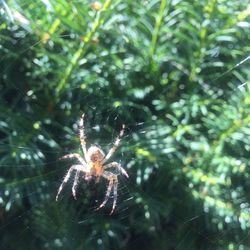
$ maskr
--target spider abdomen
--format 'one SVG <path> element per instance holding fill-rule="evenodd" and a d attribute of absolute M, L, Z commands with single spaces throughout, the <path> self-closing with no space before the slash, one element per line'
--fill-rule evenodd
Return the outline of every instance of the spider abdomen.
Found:
<path fill-rule="evenodd" d="M 97 161 L 95 162 L 90 162 L 89 165 L 90 163 L 91 174 L 97 177 L 98 178 L 102 175 L 104 170 L 103 171 L 103 167 L 102 162 Z"/>

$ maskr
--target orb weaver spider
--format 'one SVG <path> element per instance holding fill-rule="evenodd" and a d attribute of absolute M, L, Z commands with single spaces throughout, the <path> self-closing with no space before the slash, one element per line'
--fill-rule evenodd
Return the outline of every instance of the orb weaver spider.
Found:
<path fill-rule="evenodd" d="M 86 138 L 84 130 L 84 114 L 80 117 L 79 127 L 80 137 L 80 142 L 83 154 L 83 158 L 79 153 L 72 153 L 64 155 L 59 159 L 75 159 L 79 162 L 70 167 L 59 188 L 56 197 L 56 202 L 64 186 L 68 181 L 74 170 L 75 172 L 74 181 L 72 187 L 72 193 L 74 198 L 76 199 L 76 189 L 78 184 L 80 173 L 84 173 L 86 178 L 91 177 L 96 177 L 97 183 L 101 176 L 107 180 L 108 180 L 108 187 L 105 196 L 104 200 L 97 209 L 97 210 L 105 206 L 110 197 L 111 192 L 113 192 L 113 205 L 110 214 L 113 213 L 116 206 L 117 200 L 117 196 L 118 180 L 117 176 L 118 175 L 106 170 L 112 168 L 116 168 L 117 170 L 128 178 L 129 177 L 127 173 L 123 167 L 117 162 L 113 162 L 105 164 L 115 152 L 120 142 L 125 130 L 125 125 L 123 124 L 120 132 L 113 144 L 113 146 L 106 155 L 102 149 L 98 146 L 92 145 L 87 149 L 86 144 Z"/>

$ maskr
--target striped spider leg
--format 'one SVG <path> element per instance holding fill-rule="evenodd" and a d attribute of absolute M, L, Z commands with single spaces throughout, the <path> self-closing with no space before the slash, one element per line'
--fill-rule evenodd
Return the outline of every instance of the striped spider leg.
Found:
<path fill-rule="evenodd" d="M 113 191 L 113 202 L 112 209 L 110 213 L 110 215 L 114 212 L 115 206 L 116 208 L 117 198 L 118 180 L 117 175 L 114 174 L 110 172 L 106 171 L 104 171 L 102 176 L 108 180 L 109 182 L 107 190 L 105 196 L 104 200 L 96 210 L 98 210 L 106 205 L 106 204 L 110 197 L 111 192 Z"/>
<path fill-rule="evenodd" d="M 113 147 L 110 149 L 108 153 L 105 157 L 103 163 L 104 163 L 109 160 L 110 156 L 111 157 L 118 147 L 121 140 L 122 135 L 123 136 L 125 128 L 125 126 L 123 123 L 122 128 L 114 143 L 113 142 Z"/>

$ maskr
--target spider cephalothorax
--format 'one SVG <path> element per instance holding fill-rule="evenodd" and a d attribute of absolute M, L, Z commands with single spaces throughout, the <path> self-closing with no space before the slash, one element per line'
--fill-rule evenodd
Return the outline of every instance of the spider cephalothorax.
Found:
<path fill-rule="evenodd" d="M 117 193 L 118 181 L 117 174 L 112 173 L 112 172 L 105 170 L 112 167 L 117 168 L 124 176 L 128 177 L 127 173 L 118 162 L 112 162 L 108 164 L 105 164 L 113 154 L 116 150 L 119 144 L 124 133 L 125 126 L 123 125 L 121 130 L 112 147 L 106 156 L 103 151 L 100 147 L 94 145 L 90 146 L 87 151 L 86 144 L 86 139 L 84 131 L 84 113 L 80 120 L 79 127 L 80 125 L 80 140 L 84 158 L 79 153 L 74 153 L 68 154 L 63 156 L 62 159 L 73 158 L 79 161 L 77 164 L 71 166 L 66 175 L 62 183 L 59 188 L 56 198 L 58 201 L 58 197 L 64 186 L 64 185 L 69 179 L 74 169 L 76 172 L 72 189 L 72 194 L 76 200 L 76 190 L 79 178 L 80 173 L 85 173 L 85 179 L 89 179 L 91 177 L 96 177 L 96 180 L 99 181 L 100 177 L 103 177 L 109 181 L 109 184 L 106 193 L 105 199 L 97 209 L 104 207 L 108 200 L 112 191 L 113 191 L 113 204 L 112 209 L 110 214 L 112 214 L 115 208 L 117 200 Z"/>
<path fill-rule="evenodd" d="M 97 146 L 95 145 L 96 146 L 92 146 L 88 149 L 87 154 L 90 160 L 90 161 L 95 162 L 102 162 L 104 160 L 105 156 L 104 152 Z"/>

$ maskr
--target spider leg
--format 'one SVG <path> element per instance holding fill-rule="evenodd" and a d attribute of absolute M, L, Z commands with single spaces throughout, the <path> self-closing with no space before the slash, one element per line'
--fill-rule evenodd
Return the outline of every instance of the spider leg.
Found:
<path fill-rule="evenodd" d="M 125 128 L 125 126 L 123 123 L 122 128 L 114 143 L 113 142 L 113 146 L 109 151 L 104 160 L 105 163 L 112 155 L 116 150 L 121 140 L 122 135 L 123 136 Z"/>
<path fill-rule="evenodd" d="M 96 210 L 98 210 L 103 207 L 104 207 L 110 197 L 110 195 L 113 187 L 114 190 L 113 192 L 114 194 L 114 200 L 112 209 L 110 214 L 112 214 L 115 208 L 117 199 L 117 189 L 118 181 L 117 176 L 113 174 L 108 172 L 104 172 L 103 175 L 103 177 L 109 180 L 109 184 L 107 189 L 104 201 L 101 204 Z"/>
<path fill-rule="evenodd" d="M 81 118 L 80 119 L 79 125 L 80 139 L 81 146 L 84 154 L 85 159 L 88 163 L 89 160 L 86 147 L 86 138 L 84 130 L 84 118 L 85 114 L 82 114 Z"/>
<path fill-rule="evenodd" d="M 80 170 L 77 170 L 74 178 L 74 182 L 72 188 L 72 193 L 75 200 L 77 199 L 76 196 L 76 190 L 78 183 L 80 172 Z"/>
<path fill-rule="evenodd" d="M 110 215 L 113 213 L 116 206 L 117 200 L 117 192 L 118 184 L 118 180 L 117 177 L 114 181 L 113 188 L 113 196 L 114 194 L 113 202 L 112 211 L 111 209 Z"/>
<path fill-rule="evenodd" d="M 86 162 L 84 160 L 79 154 L 75 153 L 73 153 L 65 155 L 58 159 L 63 159 L 74 158 L 78 159 L 78 160 L 81 164 L 85 166 L 86 164 Z"/>
<path fill-rule="evenodd" d="M 120 172 L 128 178 L 129 178 L 129 177 L 126 171 L 121 165 L 122 164 L 120 164 L 116 162 L 113 162 L 106 165 L 104 165 L 104 169 L 110 168 L 113 167 L 117 167 Z"/>
<path fill-rule="evenodd" d="M 88 170 L 83 167 L 85 166 L 81 165 L 72 165 L 68 171 L 66 175 L 63 180 L 63 181 L 60 186 L 58 190 L 58 192 L 56 196 L 56 202 L 58 199 L 59 195 L 61 192 L 64 186 L 68 181 L 74 169 L 75 170 L 84 172 L 88 172 Z"/>
<path fill-rule="evenodd" d="M 110 197 L 110 195 L 113 185 L 113 180 L 110 180 L 109 183 L 106 193 L 105 198 L 103 202 L 101 204 L 96 210 L 98 210 L 103 207 L 104 207 Z"/>

